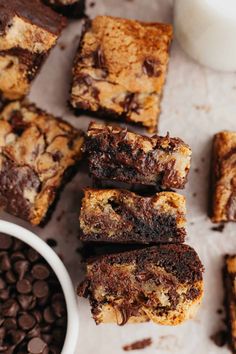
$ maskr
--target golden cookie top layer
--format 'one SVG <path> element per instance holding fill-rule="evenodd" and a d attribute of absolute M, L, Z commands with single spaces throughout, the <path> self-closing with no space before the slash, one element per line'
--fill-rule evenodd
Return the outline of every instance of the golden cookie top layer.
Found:
<path fill-rule="evenodd" d="M 143 92 L 147 92 L 151 93 L 155 91 L 159 92 L 163 84 L 165 70 L 169 55 L 168 50 L 172 35 L 172 26 L 167 24 L 151 23 L 149 24 L 136 21 L 106 16 L 98 16 L 91 23 L 91 27 L 84 33 L 83 43 L 79 57 L 80 60 L 78 64 L 81 68 L 85 65 L 89 70 L 93 69 L 95 76 L 103 76 L 102 70 L 107 71 L 106 81 L 110 81 L 114 84 L 119 84 L 128 91 Z"/>
<path fill-rule="evenodd" d="M 222 131 L 215 135 L 213 145 L 213 181 L 214 185 L 213 206 L 213 212 L 212 221 L 216 222 L 227 221 L 232 221 L 236 220 L 236 132 Z"/>
<path fill-rule="evenodd" d="M 160 98 L 165 78 L 169 54 L 169 47 L 172 37 L 172 26 L 167 24 L 151 23 L 145 23 L 137 21 L 106 16 L 99 16 L 86 24 L 73 70 L 74 77 L 71 102 L 73 107 L 87 109 L 94 111 L 101 109 L 119 116 L 124 115 L 127 120 L 144 125 L 152 131 L 156 128 L 158 115 L 160 110 Z"/>
<path fill-rule="evenodd" d="M 37 183 L 29 184 L 28 181 L 32 177 L 23 177 L 28 180 L 22 184 L 23 196 L 27 201 L 28 206 L 31 210 L 28 217 L 32 223 L 38 224 L 42 219 L 55 196 L 55 191 L 61 184 L 65 172 L 69 167 L 74 165 L 81 157 L 81 148 L 84 140 L 83 133 L 62 120 L 54 117 L 37 108 L 33 104 L 14 102 L 5 107 L 3 111 L 0 115 L 0 168 L 1 182 L 7 172 L 10 181 L 10 170 L 17 169 L 14 173 L 17 179 L 26 168 L 28 170 L 27 175 L 31 175 Z M 0 189 L 0 194 L 4 194 L 4 191 Z M 6 164 L 8 167 L 6 171 Z"/>

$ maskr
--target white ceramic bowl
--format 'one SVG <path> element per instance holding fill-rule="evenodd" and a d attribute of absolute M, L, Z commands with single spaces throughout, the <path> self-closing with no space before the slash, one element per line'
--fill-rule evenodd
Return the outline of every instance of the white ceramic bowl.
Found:
<path fill-rule="evenodd" d="M 35 234 L 28 230 L 22 227 L 12 223 L 6 221 L 0 220 L 0 232 L 4 233 L 17 238 L 21 240 L 30 246 L 38 252 L 48 263 L 51 267 L 55 273 L 62 287 L 64 293 L 67 309 L 67 330 L 64 345 L 61 354 L 74 354 L 76 349 L 79 330 L 79 320 L 76 296 L 70 277 L 64 265 L 60 259 L 54 251 L 42 240 Z"/>

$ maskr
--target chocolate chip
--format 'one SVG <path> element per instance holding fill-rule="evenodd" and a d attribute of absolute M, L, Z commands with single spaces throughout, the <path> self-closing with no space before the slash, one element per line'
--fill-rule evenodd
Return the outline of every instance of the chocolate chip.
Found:
<path fill-rule="evenodd" d="M 48 278 L 50 274 L 50 272 L 47 266 L 43 264 L 35 264 L 32 269 L 31 273 L 35 279 L 42 280 L 44 280 Z"/>
<path fill-rule="evenodd" d="M 66 310 L 64 302 L 60 301 L 56 301 L 52 303 L 52 307 L 54 312 L 56 316 L 60 318 L 64 316 L 66 314 Z"/>
<path fill-rule="evenodd" d="M 51 324 L 56 321 L 54 320 L 56 319 L 54 314 L 51 308 L 49 307 L 45 308 L 45 309 L 43 314 L 45 322 Z"/>
<path fill-rule="evenodd" d="M 159 70 L 155 70 L 158 68 L 156 67 L 160 65 L 160 62 L 156 60 L 149 58 L 150 59 L 146 59 L 143 63 L 143 70 L 144 74 L 150 77 L 154 77 L 153 76 L 157 77 L 161 75 L 161 71 Z"/>
<path fill-rule="evenodd" d="M 3 290 L 6 286 L 6 284 L 4 280 L 0 277 L 0 290 Z"/>
<path fill-rule="evenodd" d="M 5 279 L 8 284 L 12 284 L 16 283 L 17 280 L 15 274 L 10 270 L 6 272 L 5 275 Z"/>
<path fill-rule="evenodd" d="M 23 310 L 31 310 L 35 307 L 36 303 L 36 298 L 34 296 L 30 295 L 26 295 L 22 294 L 24 295 L 19 295 L 17 298 L 20 305 Z"/>
<path fill-rule="evenodd" d="M 33 328 L 36 323 L 36 321 L 34 317 L 35 316 L 33 316 L 28 313 L 24 313 L 26 314 L 21 315 L 18 320 L 18 323 L 20 327 L 24 330 L 29 330 Z"/>
<path fill-rule="evenodd" d="M 27 348 L 29 353 L 34 354 L 43 354 L 45 350 L 47 347 L 47 345 L 42 339 L 38 337 L 31 339 L 29 343 L 28 344 Z"/>
<path fill-rule="evenodd" d="M 15 318 L 6 318 L 4 322 L 4 328 L 7 330 L 16 329 L 17 327 L 17 323 Z"/>
<path fill-rule="evenodd" d="M 15 272 L 19 275 L 19 279 L 22 280 L 25 274 L 29 268 L 29 262 L 25 260 L 17 260 L 19 261 L 15 262 L 14 267 Z"/>
<path fill-rule="evenodd" d="M 95 51 L 93 55 L 94 65 L 95 68 L 104 69 L 106 67 L 106 63 L 105 59 L 104 54 L 100 46 L 99 46 L 96 51 Z"/>
<path fill-rule="evenodd" d="M 37 261 L 37 259 L 38 261 L 40 257 L 39 255 L 34 249 L 30 248 L 27 252 L 27 257 L 29 261 L 33 263 Z"/>
<path fill-rule="evenodd" d="M 11 248 L 13 242 L 11 237 L 7 235 L 3 234 L 0 234 L 0 250 L 6 250 L 10 249 L 10 246 Z"/>
<path fill-rule="evenodd" d="M 29 280 L 25 279 L 24 279 L 17 281 L 16 287 L 17 291 L 21 294 L 29 294 L 32 290 L 32 285 Z"/>
<path fill-rule="evenodd" d="M 0 267 L 1 271 L 5 272 L 6 271 L 10 270 L 11 268 L 11 263 L 9 258 L 7 254 L 5 253 L 1 255 L 0 256 Z"/>
<path fill-rule="evenodd" d="M 47 296 L 48 296 L 49 292 L 49 289 L 47 283 L 44 281 L 38 280 L 40 281 L 36 281 L 33 286 L 33 291 L 34 295 L 38 298 L 43 298 Z"/>
<path fill-rule="evenodd" d="M 21 330 L 17 330 L 13 329 L 9 331 L 8 331 L 7 335 L 8 341 L 12 344 L 17 345 L 23 341 L 25 337 L 25 333 Z"/>
<path fill-rule="evenodd" d="M 48 238 L 46 241 L 49 246 L 53 248 L 57 246 L 57 241 L 51 238 Z"/>
<path fill-rule="evenodd" d="M 3 300 L 4 301 L 8 299 L 9 297 L 9 290 L 7 287 L 6 289 L 0 290 L 0 300 Z"/>
<path fill-rule="evenodd" d="M 10 257 L 12 262 L 15 262 L 19 260 L 24 260 L 25 258 L 24 254 L 19 251 L 17 251 L 13 253 L 12 254 Z"/>
<path fill-rule="evenodd" d="M 2 315 L 6 317 L 16 317 L 17 314 L 20 308 L 19 305 L 16 300 L 12 299 L 8 299 L 7 301 L 3 303 L 2 310 Z"/>

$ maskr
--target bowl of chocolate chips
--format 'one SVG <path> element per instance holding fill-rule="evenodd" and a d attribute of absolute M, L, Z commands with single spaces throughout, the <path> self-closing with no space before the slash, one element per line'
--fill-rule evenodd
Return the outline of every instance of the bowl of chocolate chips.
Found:
<path fill-rule="evenodd" d="M 46 243 L 33 233 L 15 224 L 0 220 L 0 354 L 73 354 L 76 348 L 78 335 L 79 323 L 77 303 L 73 286 L 67 270 L 58 256 Z"/>

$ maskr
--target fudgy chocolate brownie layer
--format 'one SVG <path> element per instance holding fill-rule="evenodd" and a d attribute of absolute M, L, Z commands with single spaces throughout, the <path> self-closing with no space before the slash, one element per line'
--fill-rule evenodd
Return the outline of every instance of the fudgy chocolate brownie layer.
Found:
<path fill-rule="evenodd" d="M 125 243 L 149 243 L 170 242 L 179 243 L 183 242 L 186 234 L 185 227 L 186 221 L 185 217 L 186 215 L 185 198 L 177 193 L 169 192 L 158 193 L 151 197 L 142 197 L 134 193 L 124 190 L 112 189 L 102 190 L 98 190 L 87 188 L 82 202 L 82 206 L 80 214 L 81 240 L 86 241 Z"/>
<path fill-rule="evenodd" d="M 223 131 L 218 133 L 214 136 L 213 147 L 213 157 L 212 180 L 213 187 L 212 206 L 212 221 L 217 223 L 220 222 L 232 221 L 236 221 L 236 132 Z"/>
<path fill-rule="evenodd" d="M 32 79 L 36 76 L 43 62 L 50 50 L 56 43 L 56 41 L 66 23 L 64 18 L 43 4 L 38 0 L 18 0 L 4 1 L 0 0 L 0 91 L 3 97 L 10 100 L 19 99 L 23 97 L 28 93 Z"/>
<path fill-rule="evenodd" d="M 85 0 L 43 0 L 45 4 L 50 6 L 55 10 L 61 13 L 66 16 L 73 18 L 79 18 L 85 15 Z"/>
<path fill-rule="evenodd" d="M 184 321 L 190 318 L 194 315 L 203 295 L 203 282 L 202 277 L 203 267 L 196 252 L 189 246 L 180 244 L 178 245 L 168 244 L 170 245 L 160 245 L 112 255 L 107 255 L 88 261 L 86 278 L 80 285 L 77 293 L 81 296 L 88 297 L 91 303 L 93 316 L 97 324 L 104 322 L 115 322 L 121 325 L 127 322 L 140 322 L 152 320 L 157 323 L 171 325 L 175 325 Z"/>
<path fill-rule="evenodd" d="M 160 185 L 166 188 L 184 188 L 190 167 L 191 157 L 191 149 L 181 139 L 177 138 L 154 136 L 151 138 L 133 133 L 119 127 L 106 126 L 101 124 L 91 123 L 88 130 L 88 136 L 86 144 L 86 150 L 88 157 L 89 165 L 89 169 L 92 176 L 98 179 L 108 179 L 115 180 L 132 184 L 155 185 Z"/>
<path fill-rule="evenodd" d="M 148 23 L 106 16 L 98 16 L 94 20 L 86 22 L 81 39 L 73 70 L 73 81 L 71 93 L 71 104 L 74 109 L 89 111 L 119 120 L 124 119 L 130 122 L 144 126 L 151 132 L 156 131 L 158 116 L 160 112 L 160 102 L 166 74 L 169 57 L 169 46 L 172 39 L 172 26 L 167 24 Z"/>
<path fill-rule="evenodd" d="M 225 263 L 223 271 L 223 279 L 225 287 L 225 299 L 227 319 L 228 333 L 230 341 L 230 345 L 233 353 L 236 353 L 236 290 L 235 286 L 236 282 L 236 255 L 228 255 L 226 256 L 225 257 Z"/>
<path fill-rule="evenodd" d="M 0 158 L 0 205 L 8 212 L 29 221 L 33 224 L 38 224 L 43 221 L 47 213 L 63 183 L 68 170 L 76 166 L 82 155 L 81 148 L 84 140 L 83 133 L 62 120 L 54 117 L 37 108 L 32 104 L 15 102 L 6 106 L 0 116 L 0 145 L 1 149 Z"/>

